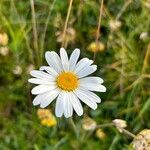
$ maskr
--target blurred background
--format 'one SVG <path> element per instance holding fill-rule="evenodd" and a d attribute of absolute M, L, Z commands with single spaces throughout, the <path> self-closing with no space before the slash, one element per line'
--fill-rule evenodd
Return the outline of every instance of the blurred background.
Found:
<path fill-rule="evenodd" d="M 98 130 L 90 131 L 90 123 L 99 125 L 112 122 L 116 118 L 125 120 L 127 123 L 127 129 L 132 133 L 136 134 L 142 130 L 150 127 L 150 31 L 150 0 L 104 0 L 99 40 L 97 45 L 96 38 L 100 5 L 101 1 L 91 0 L 74 0 L 72 6 L 70 15 L 66 31 L 65 42 L 65 46 L 69 54 L 76 48 L 81 48 L 81 57 L 87 57 L 92 59 L 95 54 L 95 62 L 98 66 L 98 71 L 94 74 L 101 77 L 105 80 L 104 84 L 107 88 L 107 92 L 98 94 L 102 98 L 102 102 L 95 111 L 85 107 L 84 115 L 80 117 L 74 114 L 73 119 L 76 125 L 76 130 L 80 134 L 76 137 L 70 122 L 64 118 L 55 118 L 54 111 L 55 102 L 46 109 L 42 110 L 37 107 L 32 106 L 32 101 L 34 97 L 30 93 L 32 86 L 27 82 L 30 77 L 29 72 L 34 69 L 39 69 L 40 66 L 46 64 L 44 57 L 45 51 L 50 50 L 58 52 L 63 41 L 63 32 L 67 13 L 70 1 L 52 0 L 0 0 L 0 150 L 82 150 L 132 150 L 132 138 L 119 132 L 116 128 L 112 127 L 103 128 Z"/>

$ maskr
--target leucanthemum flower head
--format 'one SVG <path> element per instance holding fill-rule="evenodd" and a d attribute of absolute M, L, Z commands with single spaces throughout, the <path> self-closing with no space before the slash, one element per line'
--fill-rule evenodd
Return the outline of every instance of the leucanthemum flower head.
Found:
<path fill-rule="evenodd" d="M 56 98 L 56 102 L 55 113 L 57 117 L 60 117 L 64 115 L 66 118 L 71 117 L 73 114 L 73 109 L 80 117 L 83 113 L 83 108 L 81 103 L 80 100 L 91 108 L 95 110 L 97 107 L 97 103 L 101 103 L 101 99 L 94 93 L 91 91 L 101 92 L 105 92 L 106 90 L 105 86 L 102 85 L 103 81 L 104 80 L 99 77 L 94 76 L 88 77 L 87 76 L 91 74 L 97 70 L 97 66 L 93 65 L 93 61 L 88 59 L 89 58 L 84 58 L 77 62 L 80 55 L 80 51 L 81 50 L 77 49 L 74 50 L 69 59 L 65 49 L 61 47 L 60 52 L 60 58 L 59 56 L 56 52 L 52 51 L 48 51 L 45 53 L 45 57 L 47 62 L 49 66 L 43 66 L 38 70 L 34 70 L 29 73 L 35 78 L 32 78 L 28 80 L 29 82 L 35 84 L 39 84 L 30 91 L 34 95 L 38 95 L 34 98 L 33 103 L 33 105 L 40 105 L 41 109 L 46 107 Z"/>

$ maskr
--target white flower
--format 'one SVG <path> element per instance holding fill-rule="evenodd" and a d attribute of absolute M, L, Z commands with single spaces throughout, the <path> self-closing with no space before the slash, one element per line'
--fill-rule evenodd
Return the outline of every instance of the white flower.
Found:
<path fill-rule="evenodd" d="M 97 95 L 90 91 L 102 92 L 106 92 L 106 88 L 102 85 L 103 81 L 104 80 L 99 77 L 92 76 L 90 77 L 85 77 L 91 74 L 97 70 L 97 66 L 93 65 L 93 61 L 88 59 L 89 58 L 84 58 L 77 62 L 80 54 L 80 50 L 79 49 L 75 49 L 72 53 L 69 59 L 65 49 L 61 47 L 60 52 L 60 58 L 59 56 L 56 52 L 52 51 L 46 51 L 45 56 L 46 60 L 49 65 L 50 66 L 43 66 L 38 70 L 33 70 L 30 74 L 36 78 L 32 78 L 28 80 L 30 83 L 39 84 L 39 85 L 35 87 L 30 91 L 34 95 L 38 95 L 34 98 L 33 103 L 33 105 L 40 105 L 41 108 L 44 108 L 48 106 L 53 100 L 57 98 L 56 102 L 55 113 L 57 117 L 61 117 L 64 113 L 65 118 L 71 117 L 73 113 L 73 108 L 80 117 L 83 113 L 83 108 L 79 99 L 84 103 L 88 105 L 91 108 L 95 110 L 97 107 L 97 103 L 101 103 L 101 100 Z"/>

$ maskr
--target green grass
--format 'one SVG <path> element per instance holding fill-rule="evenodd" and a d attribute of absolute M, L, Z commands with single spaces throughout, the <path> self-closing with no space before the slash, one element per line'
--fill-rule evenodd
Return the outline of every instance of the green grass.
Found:
<path fill-rule="evenodd" d="M 88 138 L 82 138 L 84 134 L 89 134 L 81 128 L 83 117 L 74 116 L 73 118 L 80 133 L 79 139 L 77 139 L 71 127 L 68 128 L 69 124 L 68 120 L 63 118 L 58 120 L 58 126 L 51 128 L 46 127 L 41 125 L 36 113 L 38 107 L 31 106 L 33 97 L 30 93 L 31 87 L 27 81 L 30 76 L 27 68 L 32 64 L 38 69 L 41 65 L 46 64 L 44 57 L 44 52 L 48 50 L 55 50 L 57 53 L 62 44 L 57 41 L 56 31 L 63 31 L 65 21 L 68 7 L 68 1 L 50 0 L 35 0 L 35 17 L 38 37 L 36 41 L 33 35 L 32 11 L 31 10 L 30 1 L 16 0 L 0 0 L 0 33 L 4 32 L 8 34 L 9 40 L 7 47 L 9 48 L 9 54 L 5 56 L 0 55 L 0 149 L 5 150 L 49 150 L 47 149 L 62 150 L 70 149 L 79 150 L 89 150 L 93 149 L 98 150 L 132 150 L 131 143 L 133 139 L 128 136 L 120 133 L 114 128 L 103 128 L 106 135 L 104 140 L 99 140 L 96 136 L 94 131 Z M 104 84 L 107 88 L 107 92 L 99 95 L 102 99 L 102 102 L 95 111 L 85 108 L 85 112 L 99 124 L 110 123 L 113 119 L 118 118 L 126 120 L 128 124 L 127 129 L 136 135 L 141 129 L 150 128 L 150 121 L 149 117 L 150 109 L 150 60 L 150 40 L 150 10 L 144 5 L 145 1 L 140 0 L 132 1 L 123 11 L 126 1 L 115 0 L 117 1 L 109 0 L 111 1 L 104 1 L 104 9 L 102 17 L 100 41 L 105 44 L 106 50 L 97 54 L 95 63 L 98 65 L 98 71 L 94 74 L 101 77 L 105 80 Z M 78 0 L 73 2 L 71 13 L 68 26 L 73 28 L 76 32 L 76 36 L 75 40 L 67 43 L 67 50 L 69 54 L 77 47 L 81 49 L 81 56 L 93 59 L 93 53 L 86 50 L 88 45 L 95 40 L 95 32 L 97 28 L 99 12 L 99 2 L 87 0 L 82 2 Z M 109 25 L 110 20 L 114 20 L 117 16 L 123 25 L 113 33 Z M 13 70 L 18 64 L 22 69 L 22 73 L 18 75 L 13 74 Z M 145 39 L 140 39 L 141 32 L 147 32 L 149 37 Z M 55 103 L 48 107 L 54 111 Z"/>

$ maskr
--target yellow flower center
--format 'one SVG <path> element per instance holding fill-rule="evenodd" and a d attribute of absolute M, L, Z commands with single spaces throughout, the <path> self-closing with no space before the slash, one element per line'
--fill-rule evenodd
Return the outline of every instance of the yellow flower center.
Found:
<path fill-rule="evenodd" d="M 56 82 L 57 82 L 58 87 L 62 89 L 63 90 L 68 91 L 72 91 L 76 89 L 78 85 L 78 79 L 76 75 L 74 73 L 70 72 L 62 72 L 57 78 Z"/>

